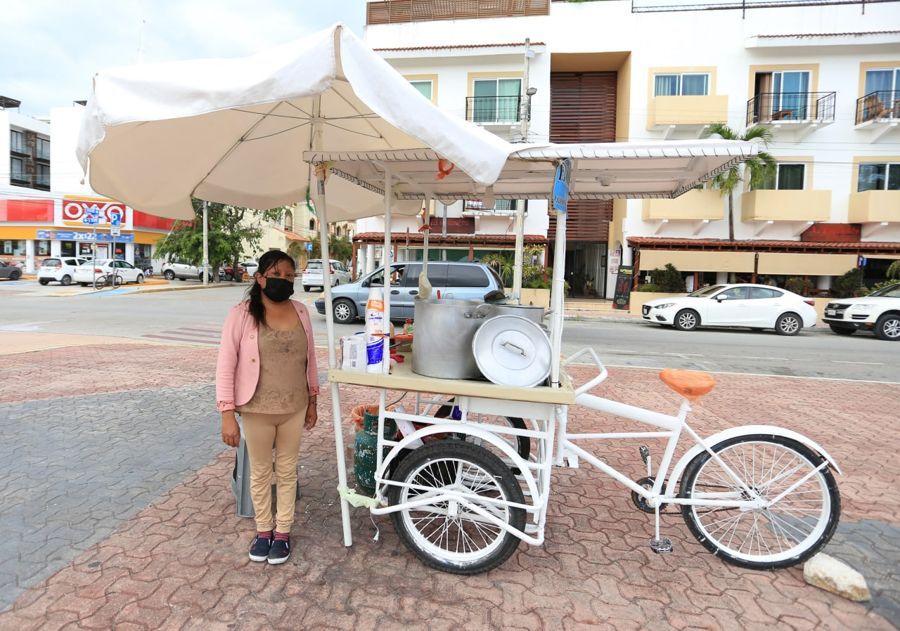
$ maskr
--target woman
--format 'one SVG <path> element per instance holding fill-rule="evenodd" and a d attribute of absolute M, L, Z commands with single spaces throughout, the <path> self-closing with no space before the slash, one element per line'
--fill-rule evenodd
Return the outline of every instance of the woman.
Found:
<path fill-rule="evenodd" d="M 248 299 L 233 307 L 224 324 L 217 365 L 216 386 L 217 406 L 222 415 L 222 439 L 228 445 L 238 447 L 241 433 L 234 412 L 240 413 L 250 461 L 251 475 L 250 491 L 255 513 L 257 532 L 251 543 L 249 556 L 252 561 L 280 564 L 287 561 L 291 553 L 289 536 L 294 516 L 297 479 L 297 461 L 302 432 L 314 428 L 317 418 L 318 376 L 310 318 L 306 306 L 291 299 L 296 270 L 294 262 L 284 251 L 272 250 L 261 256 Z M 275 449 L 274 467 L 277 489 L 277 514 L 273 516 L 271 485 L 273 470 L 272 445 Z"/>

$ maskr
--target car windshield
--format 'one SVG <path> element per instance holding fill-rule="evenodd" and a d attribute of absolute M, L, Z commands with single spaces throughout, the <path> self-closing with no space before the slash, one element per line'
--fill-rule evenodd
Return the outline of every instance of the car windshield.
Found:
<path fill-rule="evenodd" d="M 883 288 L 871 293 L 866 297 L 877 297 L 900 298 L 900 284 L 896 284 Z"/>
<path fill-rule="evenodd" d="M 704 297 L 709 296 L 725 288 L 725 285 L 713 285 L 715 286 L 705 287 L 697 290 L 692 293 L 688 294 L 687 298 L 688 297 Z"/>
<path fill-rule="evenodd" d="M 307 270 L 320 270 L 322 269 L 322 265 L 321 261 L 309 261 L 306 267 Z"/>

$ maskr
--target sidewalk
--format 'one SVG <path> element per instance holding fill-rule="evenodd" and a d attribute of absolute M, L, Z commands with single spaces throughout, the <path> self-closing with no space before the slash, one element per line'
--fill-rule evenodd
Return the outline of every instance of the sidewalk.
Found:
<path fill-rule="evenodd" d="M 236 517 L 229 484 L 234 452 L 220 443 L 212 382 L 216 350 L 100 341 L 75 347 L 46 349 L 34 333 L 2 358 L 5 378 L 0 384 L 0 420 L 7 434 L 0 447 L 2 503 L 0 517 L 0 629 L 109 628 L 123 629 L 386 628 L 669 629 L 695 628 L 890 629 L 900 618 L 900 467 L 895 415 L 900 386 L 732 375 L 717 375 L 718 387 L 697 407 L 691 424 L 703 435 L 734 425 L 761 422 L 791 427 L 822 443 L 841 466 L 842 522 L 826 551 L 865 573 L 876 600 L 869 604 L 852 603 L 804 584 L 800 568 L 759 573 L 726 565 L 693 540 L 678 513 L 664 514 L 663 532 L 676 545 L 672 555 L 656 556 L 646 546 L 653 529 L 652 516 L 634 510 L 626 490 L 589 466 L 555 470 L 546 541 L 542 548 L 523 545 L 505 565 L 485 575 L 463 578 L 426 569 L 400 542 L 388 517 L 377 518 L 379 541 L 367 512 L 356 508 L 352 517 L 355 545 L 348 549 L 342 545 L 328 388 L 319 398 L 320 423 L 301 446 L 301 498 L 293 531 L 295 554 L 286 566 L 270 567 L 249 562 L 246 552 L 253 521 Z M 599 391 L 610 398 L 671 413 L 678 399 L 647 369 L 615 369 Z M 637 478 L 644 474 L 635 442 L 604 449 L 604 459 Z M 570 421 L 576 431 L 605 427 L 600 415 L 579 408 Z M 373 391 L 342 387 L 342 409 L 373 399 Z M 353 445 L 349 422 L 344 428 L 345 445 Z M 589 369 L 576 367 L 575 379 L 585 379 Z M 649 443 L 656 458 L 662 446 Z"/>

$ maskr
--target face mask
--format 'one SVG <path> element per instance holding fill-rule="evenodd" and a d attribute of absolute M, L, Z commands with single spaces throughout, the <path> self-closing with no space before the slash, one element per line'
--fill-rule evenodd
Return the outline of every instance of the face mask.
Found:
<path fill-rule="evenodd" d="M 294 292 L 293 282 L 281 278 L 267 277 L 266 287 L 261 291 L 270 299 L 275 302 L 282 302 L 288 299 Z"/>

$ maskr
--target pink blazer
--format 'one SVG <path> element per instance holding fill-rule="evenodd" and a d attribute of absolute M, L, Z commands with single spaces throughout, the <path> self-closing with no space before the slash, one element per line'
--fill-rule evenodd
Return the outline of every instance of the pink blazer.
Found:
<path fill-rule="evenodd" d="M 245 404 L 251 399 L 256 389 L 259 377 L 259 354 L 257 325 L 249 311 L 249 303 L 245 301 L 232 308 L 224 323 L 216 370 L 216 389 L 217 407 L 219 411 L 233 410 L 237 406 Z M 290 300 L 299 315 L 300 322 L 306 333 L 308 349 L 307 366 L 307 385 L 310 396 L 318 396 L 319 388 L 315 348 L 310 318 L 306 306 L 296 300 Z"/>

